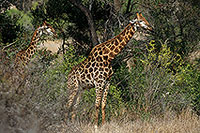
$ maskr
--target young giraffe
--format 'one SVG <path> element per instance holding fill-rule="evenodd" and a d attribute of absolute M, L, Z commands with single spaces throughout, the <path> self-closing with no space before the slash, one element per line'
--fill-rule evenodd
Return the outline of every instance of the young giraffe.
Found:
<path fill-rule="evenodd" d="M 96 99 L 95 104 L 96 110 L 95 117 L 96 117 L 95 121 L 96 127 L 98 124 L 98 119 L 100 103 L 101 103 L 102 109 L 102 124 L 104 124 L 105 120 L 105 109 L 107 96 L 109 88 L 109 81 L 113 73 L 112 69 L 111 62 L 120 52 L 125 46 L 133 36 L 134 34 L 137 30 L 142 28 L 142 29 L 151 31 L 152 29 L 150 25 L 141 13 L 137 13 L 137 17 L 127 25 L 127 26 L 120 34 L 109 40 L 94 47 L 90 53 L 87 59 L 86 59 L 78 65 L 74 67 L 68 76 L 67 86 L 71 92 L 70 93 L 69 99 L 66 105 L 68 109 L 68 113 L 66 115 L 66 119 L 74 119 L 75 115 L 75 109 L 76 109 L 80 99 L 80 95 L 79 94 L 82 89 L 91 88 L 96 88 Z"/>
<path fill-rule="evenodd" d="M 30 43 L 28 47 L 27 48 L 20 51 L 16 54 L 15 63 L 15 69 L 17 72 L 17 73 L 21 75 L 20 73 L 23 71 L 23 67 L 27 66 L 27 65 L 30 61 L 30 60 L 36 51 L 37 47 L 37 44 L 40 40 L 41 42 L 41 37 L 44 35 L 49 36 L 53 36 L 51 35 L 57 36 L 55 31 L 50 25 L 45 22 L 47 21 L 44 21 L 44 23 L 36 29 L 33 35 Z"/>

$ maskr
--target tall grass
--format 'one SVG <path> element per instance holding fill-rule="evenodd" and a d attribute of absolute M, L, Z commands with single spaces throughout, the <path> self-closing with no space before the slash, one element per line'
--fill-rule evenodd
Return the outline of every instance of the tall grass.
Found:
<path fill-rule="evenodd" d="M 130 121 L 129 118 L 120 121 L 116 120 L 111 120 L 113 121 L 108 122 L 104 125 L 97 128 L 91 123 L 89 122 L 82 123 L 78 122 L 67 124 L 63 123 L 59 125 L 54 125 L 48 128 L 48 130 L 44 132 L 47 133 L 97 133 L 199 133 L 200 129 L 200 122 L 199 117 L 194 114 L 189 110 L 184 110 L 181 114 L 177 115 L 176 113 L 172 112 L 166 112 L 163 116 L 151 118 L 152 119 L 148 121 L 140 120 L 142 119 L 137 119 L 133 121 Z"/>

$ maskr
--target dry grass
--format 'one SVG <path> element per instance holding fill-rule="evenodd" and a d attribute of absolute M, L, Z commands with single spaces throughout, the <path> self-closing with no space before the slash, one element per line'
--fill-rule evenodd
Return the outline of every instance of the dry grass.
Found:
<path fill-rule="evenodd" d="M 26 107 L 11 103 L 12 104 L 7 104 L 4 100 L 0 100 L 0 111 L 0 133 L 22 132 L 41 133 L 199 133 L 200 129 L 200 121 L 198 116 L 194 114 L 187 110 L 178 115 L 176 113 L 168 112 L 164 116 L 160 117 L 156 117 L 152 118 L 148 121 L 139 119 L 132 121 L 128 118 L 118 121 L 114 118 L 115 120 L 108 122 L 102 126 L 95 128 L 94 124 L 90 122 L 78 122 L 73 123 L 69 122 L 67 124 L 61 121 L 51 121 L 51 119 L 46 119 L 52 124 L 47 125 L 43 125 L 40 120 L 45 118 L 38 117 L 33 111 L 29 111 Z M 53 117 L 52 115 L 48 117 Z"/>
<path fill-rule="evenodd" d="M 126 122 L 128 123 L 122 122 L 123 123 L 114 122 L 108 123 L 102 127 L 97 131 L 100 133 L 104 132 L 107 133 L 131 133 L 135 132 L 140 133 L 176 133 L 174 132 L 184 133 L 189 132 L 193 133 L 197 132 L 196 133 L 200 131 L 200 122 L 197 117 L 190 115 L 192 114 L 187 113 L 185 114 L 183 114 L 177 117 L 171 117 L 171 118 L 167 116 L 163 119 L 154 118 L 149 122 L 138 120 L 131 122 Z M 90 131 L 86 130 L 85 132 L 89 133 Z"/>
<path fill-rule="evenodd" d="M 130 121 L 126 120 L 120 121 L 115 121 L 107 122 L 106 124 L 95 129 L 95 127 L 92 123 L 86 124 L 82 123 L 66 124 L 63 123 L 59 125 L 53 125 L 45 132 L 52 133 L 80 133 L 199 133 L 200 129 L 200 122 L 199 117 L 193 114 L 189 111 L 185 111 L 179 115 L 175 115 L 174 113 L 167 113 L 161 118 L 153 118 L 149 121 L 144 121 L 140 120 Z"/>

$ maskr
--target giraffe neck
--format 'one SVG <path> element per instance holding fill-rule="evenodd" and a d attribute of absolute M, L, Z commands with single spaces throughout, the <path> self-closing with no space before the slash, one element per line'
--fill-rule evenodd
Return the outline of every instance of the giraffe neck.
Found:
<path fill-rule="evenodd" d="M 114 57 L 113 58 L 121 52 L 123 48 L 124 48 L 133 36 L 136 30 L 135 29 L 137 28 L 133 27 L 136 25 L 129 23 L 123 31 L 119 34 L 109 41 L 111 43 L 108 43 L 104 46 L 107 47 L 108 47 L 110 51 L 111 56 L 113 54 Z"/>
<path fill-rule="evenodd" d="M 41 40 L 41 37 L 43 34 L 41 27 L 38 27 L 35 31 L 32 38 L 30 43 L 27 49 L 26 49 L 25 53 L 27 53 L 29 59 L 35 54 L 37 47 L 37 42 L 38 44 Z"/>
<path fill-rule="evenodd" d="M 27 65 L 30 61 L 30 60 L 35 53 L 37 48 L 37 44 L 41 39 L 42 34 L 43 34 L 42 30 L 44 30 L 40 27 L 38 27 L 35 31 L 32 37 L 31 41 L 29 45 L 26 49 L 23 50 L 18 53 L 16 59 L 16 63 L 20 63 L 20 61 L 23 65 Z"/>
<path fill-rule="evenodd" d="M 91 52 L 91 54 L 95 57 L 99 56 L 97 55 L 103 56 L 103 59 L 109 61 L 113 60 L 116 55 L 119 54 L 129 41 L 133 36 L 136 30 L 135 24 L 129 23 L 123 31 L 119 34 L 113 38 L 103 43 L 98 45 L 94 48 L 93 49 Z"/>

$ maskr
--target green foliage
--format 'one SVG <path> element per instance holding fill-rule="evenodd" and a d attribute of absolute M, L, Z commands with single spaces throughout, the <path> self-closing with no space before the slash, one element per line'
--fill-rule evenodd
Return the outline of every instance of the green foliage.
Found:
<path fill-rule="evenodd" d="M 186 65 L 181 67 L 180 73 L 177 76 L 179 80 L 176 85 L 179 89 L 181 88 L 186 94 L 187 92 L 187 98 L 188 96 L 191 102 L 191 106 L 199 115 L 200 113 L 200 73 L 199 68 L 193 65 L 188 64 Z"/>
<path fill-rule="evenodd" d="M 36 10 L 36 9 L 39 4 L 38 2 L 33 2 L 31 9 L 32 10 Z"/>
<path fill-rule="evenodd" d="M 182 56 L 177 53 L 173 53 L 171 49 L 167 45 L 167 40 L 163 45 L 161 42 L 161 48 L 159 50 L 154 46 L 156 45 L 154 40 L 150 41 L 149 45 L 146 45 L 147 53 L 147 55 L 144 55 L 144 59 L 141 59 L 142 63 L 147 67 L 147 66 L 152 67 L 153 64 L 153 67 L 160 67 L 166 71 L 166 72 L 170 72 L 170 71 L 174 72 L 178 71 L 183 64 L 183 61 L 181 57 Z"/>
<path fill-rule="evenodd" d="M 127 109 L 129 109 L 137 114 L 144 119 L 148 119 L 152 115 L 156 114 L 157 115 L 161 114 L 169 110 L 180 111 L 185 108 L 190 107 L 191 103 L 194 104 L 193 96 L 196 100 L 199 95 L 199 90 L 198 76 L 192 71 L 192 67 L 188 70 L 186 63 L 184 63 L 181 57 L 178 53 L 173 52 L 168 46 L 167 40 L 165 43 L 161 43 L 161 48 L 157 47 L 158 42 L 152 41 L 146 45 L 146 54 L 143 54 L 143 57 L 138 57 L 141 59 L 137 59 L 136 65 L 131 71 L 127 73 L 127 68 L 122 64 L 116 71 L 112 80 L 113 81 L 118 80 L 119 76 L 121 80 L 118 86 L 122 86 L 121 89 L 121 96 L 123 103 L 122 105 L 126 105 Z M 192 92 L 196 92 L 191 94 L 191 86 L 195 86 Z M 194 76 L 193 80 L 189 79 Z M 195 101 L 196 104 L 199 102 Z"/>
<path fill-rule="evenodd" d="M 107 100 L 107 104 L 106 111 L 107 119 L 111 119 L 115 117 L 116 118 L 121 117 L 122 113 L 123 113 L 122 110 L 124 109 L 125 105 L 125 104 L 121 96 L 122 94 L 122 90 L 119 88 L 113 85 L 111 85 L 109 91 L 108 99 Z"/>
<path fill-rule="evenodd" d="M 14 8 L 12 9 L 7 11 L 6 14 L 6 15 L 12 19 L 15 19 L 16 23 L 15 22 L 16 26 L 20 26 L 20 27 L 25 29 L 28 30 L 32 29 L 33 27 L 32 23 L 32 19 L 33 19 L 31 14 L 27 12 L 28 13 L 24 13 L 24 12 Z"/>
<path fill-rule="evenodd" d="M 77 56 L 75 53 L 75 52 L 74 48 L 71 44 L 68 48 L 67 52 L 64 56 L 64 60 L 65 58 L 63 65 L 63 66 L 65 69 L 66 74 L 68 74 L 73 67 L 77 65 L 84 60 L 85 60 L 85 57 L 83 56 Z"/>

